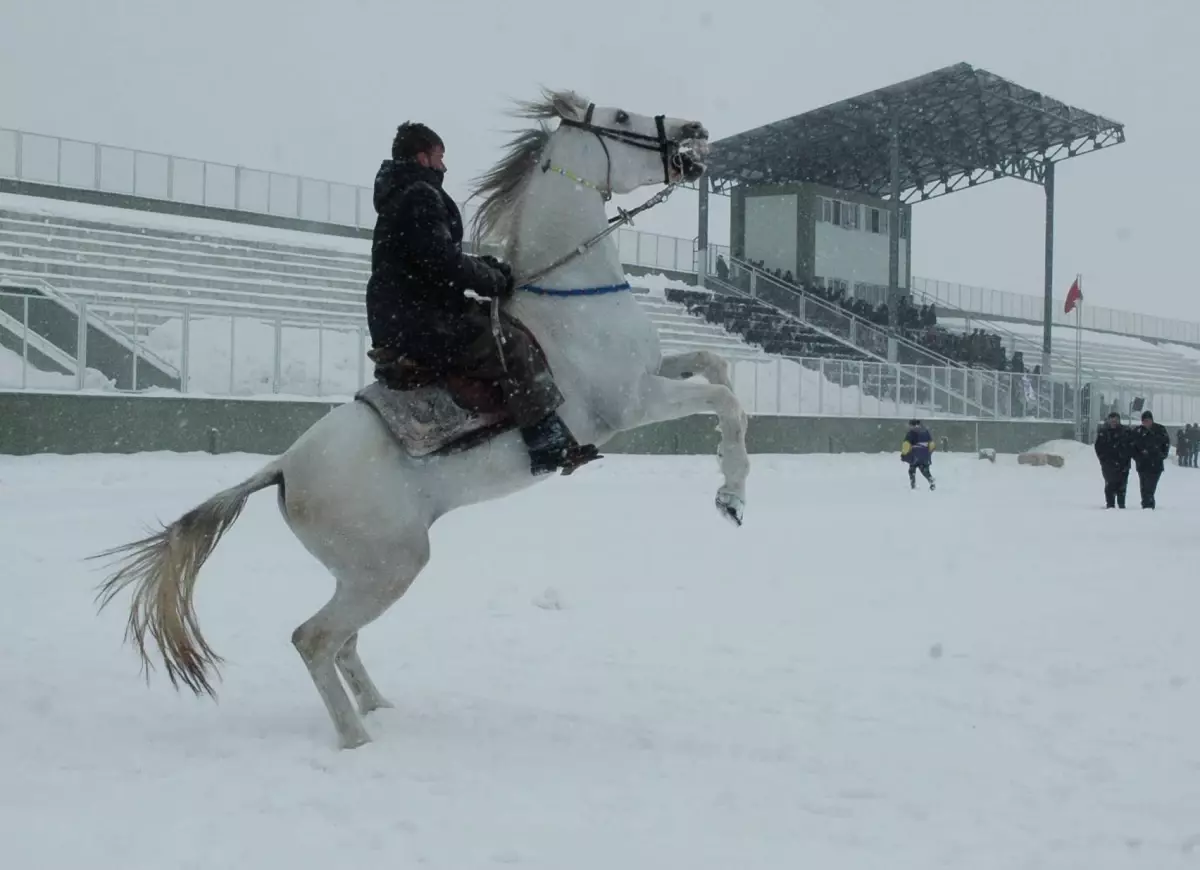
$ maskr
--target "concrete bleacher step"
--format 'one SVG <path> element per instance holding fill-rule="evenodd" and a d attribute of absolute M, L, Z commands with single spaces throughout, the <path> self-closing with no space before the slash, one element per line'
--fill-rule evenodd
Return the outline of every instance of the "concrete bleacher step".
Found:
<path fill-rule="evenodd" d="M 122 281 L 132 284 L 152 284 L 163 288 L 184 289 L 195 291 L 214 290 L 223 292 L 288 295 L 298 298 L 325 296 L 361 300 L 365 286 L 348 286 L 344 287 L 298 284 L 271 273 L 264 272 L 258 276 L 248 274 L 244 277 L 217 277 L 191 272 L 185 273 L 175 269 L 155 269 L 144 263 L 139 266 L 107 265 L 89 261 L 71 261 L 67 259 L 4 258 L 0 256 L 0 269 L 42 275 L 53 284 L 56 277 L 79 279 L 104 279 L 110 281 Z"/>
<path fill-rule="evenodd" d="M 89 276 L 61 275 L 52 271 L 9 268 L 8 264 L 0 263 L 0 272 L 15 280 L 25 277 L 43 278 L 63 292 L 88 297 L 105 298 L 114 303 L 124 296 L 132 305 L 141 300 L 148 307 L 156 305 L 164 307 L 178 306 L 182 302 L 228 303 L 253 308 L 256 304 L 279 307 L 287 305 L 297 309 L 308 309 L 314 312 L 329 311 L 348 313 L 361 312 L 363 302 L 342 295 L 334 296 L 315 293 L 300 295 L 258 292 L 243 289 L 227 290 L 196 286 L 170 287 L 154 281 L 152 276 L 143 276 L 149 280 L 137 281 Z"/>
<path fill-rule="evenodd" d="M 325 268 L 271 263 L 268 271 L 263 263 L 247 258 L 236 258 L 179 254 L 168 250 L 97 244 L 72 244 L 69 250 L 55 245 L 54 240 L 33 240 L 24 234 L 17 236 L 0 229 L 0 260 L 8 259 L 55 260 L 87 265 L 176 271 L 219 278 L 223 277 L 251 279 L 264 273 L 279 276 L 280 280 L 306 285 L 361 289 L 369 275 L 368 271 L 332 270 Z"/>
<path fill-rule="evenodd" d="M 9 221 L 35 225 L 46 231 L 77 238 L 142 238 L 149 242 L 156 240 L 171 244 L 183 250 L 210 250 L 217 248 L 228 250 L 251 250 L 265 259 L 280 255 L 294 262 L 317 261 L 340 261 L 356 263 L 369 256 L 369 242 L 362 240 L 339 240 L 357 246 L 362 244 L 362 253 L 346 251 L 333 246 L 322 247 L 322 235 L 312 234 L 312 244 L 293 244 L 239 237 L 236 233 L 237 225 L 230 225 L 230 235 L 215 235 L 205 232 L 184 232 L 164 228 L 45 215 L 34 215 L 0 207 L 0 226 Z"/>
<path fill-rule="evenodd" d="M 167 255 L 189 261 L 231 264 L 271 265 L 281 269 L 293 269 L 344 276 L 358 275 L 369 270 L 370 260 L 369 251 L 332 258 L 320 254 L 301 258 L 244 245 L 223 246 L 201 241 L 187 245 L 149 234 L 121 232 L 100 233 L 0 220 L 0 237 L 24 243 L 46 246 L 65 247 L 91 252 L 128 253 L 149 256 Z"/>
<path fill-rule="evenodd" d="M 144 337 L 163 324 L 181 316 L 184 304 L 194 316 L 241 316 L 311 327 L 323 322 L 333 329 L 357 329 L 365 325 L 364 298 L 370 263 L 369 243 L 363 242 L 360 252 L 320 248 L 321 237 L 314 235 L 312 247 L 217 235 L 22 213 L 0 208 L 0 272 L 15 279 L 43 278 L 69 298 L 87 301 L 89 317 L 100 317 L 127 334 Z M 710 349 L 737 360 L 768 360 L 762 348 L 658 295 L 636 287 L 637 298 L 658 330 L 665 353 Z"/>

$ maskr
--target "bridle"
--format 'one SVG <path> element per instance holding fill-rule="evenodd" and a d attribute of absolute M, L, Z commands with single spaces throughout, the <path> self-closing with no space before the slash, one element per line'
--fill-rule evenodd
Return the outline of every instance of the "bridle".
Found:
<path fill-rule="evenodd" d="M 581 185 L 597 191 L 606 203 L 612 199 L 612 157 L 605 139 L 659 153 L 662 159 L 664 187 L 647 201 L 629 211 L 618 207 L 618 216 L 609 219 L 608 226 L 561 257 L 534 273 L 518 277 L 514 283 L 517 288 L 531 288 L 535 282 L 588 252 L 621 227 L 633 224 L 634 217 L 665 201 L 682 182 L 670 180 L 671 167 L 678 169 L 683 178 L 683 158 L 681 152 L 681 142 L 671 139 L 666 135 L 664 114 L 655 116 L 656 136 L 598 126 L 591 122 L 596 104 L 590 102 L 582 121 L 560 118 L 560 124 L 597 135 L 606 157 L 606 183 L 603 188 L 577 176 L 565 169 L 554 166 L 548 157 L 539 165 L 543 172 L 556 172 Z M 492 298 L 490 316 L 493 336 L 498 348 L 502 366 L 507 369 L 504 362 L 502 325 L 500 317 L 501 300 L 498 296 Z"/>
<path fill-rule="evenodd" d="M 598 126 L 592 123 L 595 107 L 595 103 L 589 103 L 582 121 L 566 118 L 560 119 L 560 125 L 576 128 L 595 135 L 604 150 L 606 158 L 606 186 L 601 192 L 606 202 L 610 200 L 612 195 L 611 177 L 612 165 L 611 155 L 605 140 L 610 139 L 635 147 L 658 152 L 662 159 L 664 183 L 671 186 L 670 171 L 672 163 L 678 161 L 679 143 L 668 138 L 665 131 L 665 115 L 655 115 L 656 131 L 654 136 L 635 132 Z M 543 164 L 543 171 L 547 171 L 552 167 L 548 158 Z"/>
<path fill-rule="evenodd" d="M 606 159 L 606 182 L 604 187 L 580 178 L 568 170 L 554 166 L 549 157 L 545 158 L 539 166 L 543 172 L 555 172 L 581 185 L 597 191 L 606 203 L 612 199 L 612 160 L 606 139 L 659 153 L 662 159 L 665 188 L 642 204 L 630 210 L 618 208 L 618 215 L 610 219 L 606 228 L 547 266 L 516 281 L 516 287 L 528 286 L 590 250 L 618 229 L 627 225 L 632 226 L 634 217 L 665 201 L 682 182 L 670 180 L 671 168 L 677 169 L 683 178 L 682 142 L 667 137 L 664 115 L 655 115 L 656 135 L 652 135 L 598 126 L 592 122 L 595 104 L 590 102 L 582 120 L 560 118 L 560 125 L 574 128 L 596 135 L 603 149 Z"/>

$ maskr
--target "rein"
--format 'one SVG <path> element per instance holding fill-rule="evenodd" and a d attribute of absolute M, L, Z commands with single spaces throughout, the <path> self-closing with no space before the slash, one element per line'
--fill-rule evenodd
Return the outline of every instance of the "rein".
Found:
<path fill-rule="evenodd" d="M 517 288 L 529 290 L 539 279 L 588 252 L 619 228 L 626 225 L 632 226 L 634 217 L 665 201 L 678 186 L 679 182 L 674 182 L 661 190 L 644 203 L 630 210 L 618 209 L 618 216 L 609 220 L 608 226 L 548 266 L 522 278 L 514 283 Z M 490 308 L 491 329 L 498 349 L 503 370 L 507 371 L 507 366 L 504 360 L 502 323 L 500 318 L 501 304 L 500 296 L 492 297 Z"/>

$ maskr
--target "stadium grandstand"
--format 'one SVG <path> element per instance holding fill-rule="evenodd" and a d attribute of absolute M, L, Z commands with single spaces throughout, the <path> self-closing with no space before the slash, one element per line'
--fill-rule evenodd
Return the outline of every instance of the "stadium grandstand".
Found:
<path fill-rule="evenodd" d="M 700 189 L 701 231 L 694 241 L 621 228 L 617 243 L 635 292 L 657 326 L 666 352 L 708 348 L 731 358 L 738 394 L 752 413 L 876 416 L 955 415 L 982 418 L 1096 419 L 1106 408 L 1149 404 L 1168 423 L 1200 418 L 1200 325 L 1089 306 L 1077 354 L 1073 324 L 1050 292 L 1054 163 L 1124 141 L 1121 126 L 961 64 L 714 143 L 710 174 Z M 370 377 L 363 303 L 373 219 L 370 189 L 0 128 L 0 389 L 176 391 L 199 395 L 348 397 Z M 911 276 L 910 204 L 1005 176 L 1034 181 L 1048 190 L 1047 289 L 1041 297 L 980 290 Z M 732 196 L 731 245 L 710 245 L 705 217 L 709 195 Z M 850 256 L 829 257 L 829 233 L 854 234 L 838 240 Z"/>

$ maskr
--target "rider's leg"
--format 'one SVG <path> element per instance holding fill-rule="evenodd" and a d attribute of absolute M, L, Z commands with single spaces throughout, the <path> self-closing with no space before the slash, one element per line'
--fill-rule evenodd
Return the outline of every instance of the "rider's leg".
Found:
<path fill-rule="evenodd" d="M 493 361 L 502 356 L 503 366 L 494 373 L 504 399 L 505 408 L 519 428 L 530 453 L 532 474 L 539 475 L 561 469 L 569 472 L 579 465 L 599 457 L 598 451 L 591 445 L 581 446 L 556 412 L 565 400 L 525 332 L 502 319 L 501 353 L 497 354 L 496 342 L 489 319 L 486 332 L 472 346 L 472 355 L 476 360 L 489 355 Z"/>

